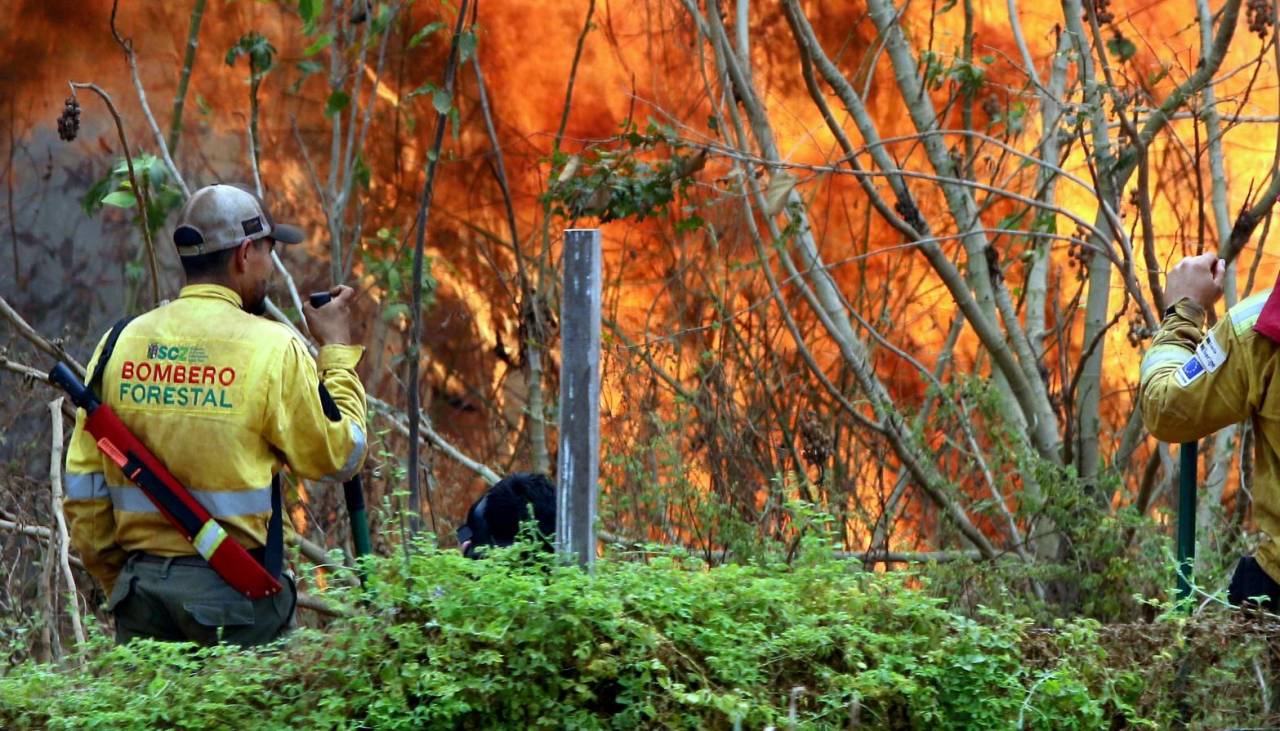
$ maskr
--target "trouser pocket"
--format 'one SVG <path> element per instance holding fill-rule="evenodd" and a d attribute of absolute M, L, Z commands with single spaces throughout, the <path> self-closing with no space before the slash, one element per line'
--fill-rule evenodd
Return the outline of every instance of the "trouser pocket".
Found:
<path fill-rule="evenodd" d="M 246 598 L 235 598 L 221 599 L 217 601 L 192 601 L 183 603 L 183 609 L 198 623 L 210 628 L 244 626 L 255 624 L 255 615 L 253 602 Z"/>
<path fill-rule="evenodd" d="M 107 611 L 115 614 L 118 607 L 124 604 L 133 593 L 137 578 L 126 570 L 121 572 L 114 585 L 113 590 L 106 606 Z"/>

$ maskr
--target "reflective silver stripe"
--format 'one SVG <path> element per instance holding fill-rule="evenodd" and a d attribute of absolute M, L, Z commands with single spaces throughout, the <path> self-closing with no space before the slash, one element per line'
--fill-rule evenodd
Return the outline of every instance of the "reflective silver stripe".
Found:
<path fill-rule="evenodd" d="M 1192 352 L 1178 345 L 1166 344 L 1157 346 L 1149 350 L 1142 359 L 1140 370 L 1140 380 L 1143 384 L 1157 367 L 1171 364 L 1177 366 L 1182 366 L 1193 356 Z"/>
<path fill-rule="evenodd" d="M 226 491 L 214 491 L 190 489 L 192 495 L 212 516 L 224 518 L 252 514 L 270 513 L 271 509 L 271 487 L 267 487 L 246 490 Z M 123 511 L 145 513 L 160 512 L 140 488 L 132 486 L 108 486 L 114 509 Z"/>
<path fill-rule="evenodd" d="M 143 513 L 152 513 L 159 512 L 140 488 L 130 486 L 126 487 L 108 486 L 111 500 L 114 510 Z"/>
<path fill-rule="evenodd" d="M 1247 298 L 1231 308 L 1228 314 L 1237 335 L 1241 335 L 1253 327 L 1261 313 L 1262 309 L 1270 295 L 1271 290 L 1265 290 Z"/>
<path fill-rule="evenodd" d="M 342 467 L 336 472 L 322 478 L 323 480 L 344 482 L 352 477 L 363 459 L 367 447 L 365 435 L 361 428 L 353 421 L 347 420 L 353 445 L 352 449 Z"/>
<path fill-rule="evenodd" d="M 106 499 L 109 495 L 103 473 L 66 473 L 64 486 L 66 499 L 77 500 Z"/>
<path fill-rule="evenodd" d="M 214 520 L 210 519 L 204 525 L 194 538 L 192 542 L 198 553 L 207 560 L 211 560 L 213 554 L 228 536 L 225 530 Z"/>

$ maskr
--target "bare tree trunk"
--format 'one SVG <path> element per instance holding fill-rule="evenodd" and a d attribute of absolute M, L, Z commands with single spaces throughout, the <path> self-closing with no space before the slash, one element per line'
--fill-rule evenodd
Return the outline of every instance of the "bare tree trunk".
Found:
<path fill-rule="evenodd" d="M 1093 252 L 1088 261 L 1084 336 L 1083 341 L 1090 350 L 1080 368 L 1076 405 L 1078 442 L 1074 452 L 1078 474 L 1089 483 L 1096 479 L 1100 462 L 1099 445 L 1101 428 L 1100 409 L 1101 367 L 1106 348 L 1101 331 L 1108 326 L 1111 274 L 1111 259 Z M 1105 53 L 1105 49 L 1093 49 L 1082 22 L 1084 11 L 1079 0 L 1064 0 L 1063 10 L 1067 25 L 1066 32 L 1077 52 L 1076 59 L 1077 72 L 1083 88 L 1085 107 L 1089 116 L 1093 145 L 1092 151 L 1098 171 L 1097 190 L 1100 206 L 1115 206 L 1117 198 L 1111 175 L 1113 166 L 1111 137 L 1105 116 L 1104 101 L 1094 66 L 1093 52 Z M 1090 235 L 1090 243 L 1102 250 L 1108 249 L 1115 235 L 1101 209 L 1096 216 L 1095 229 L 1099 232 Z"/>
<path fill-rule="evenodd" d="M 850 410 L 849 415 L 885 436 L 915 481 L 938 504 L 966 538 L 988 557 L 995 556 L 995 549 L 983 533 L 976 528 L 963 508 L 942 484 L 941 477 L 896 410 L 893 400 L 870 365 L 865 346 L 857 337 L 847 316 L 842 298 L 817 250 L 805 212 L 805 203 L 793 189 L 786 193 L 785 212 L 795 233 L 791 237 L 791 246 L 799 253 L 807 275 L 800 275 L 791 268 L 792 278 L 800 285 L 802 293 L 833 339 L 870 402 L 876 421 L 869 420 L 857 409 Z M 729 44 L 717 12 L 710 13 L 709 20 L 704 18 L 692 0 L 684 0 L 684 4 L 705 37 L 709 40 L 722 75 L 726 74 L 747 115 L 762 156 L 776 166 L 780 160 L 771 128 L 754 90 L 743 74 Z M 743 178 L 759 210 L 766 212 L 769 208 L 754 177 L 744 173 Z M 763 217 L 775 241 L 785 240 L 771 215 Z M 774 299 L 785 312 L 783 299 L 773 282 Z M 793 329 L 796 346 L 805 349 L 803 338 Z M 764 261 L 766 277 L 773 277 L 768 261 Z M 736 109 L 731 106 L 729 112 L 736 116 Z"/>
<path fill-rule="evenodd" d="M 892 63 L 902 98 L 918 132 L 923 135 L 923 146 L 936 173 L 944 179 L 939 186 L 952 216 L 963 235 L 961 240 L 967 255 L 965 263 L 966 279 L 985 317 L 994 321 L 997 307 L 995 288 L 1004 287 L 997 273 L 990 271 L 986 258 L 990 242 L 981 230 L 982 225 L 976 204 L 969 189 L 945 180 L 961 178 L 962 172 L 957 169 L 943 140 L 936 132 L 939 128 L 939 121 L 930 99 L 922 86 L 917 65 L 898 22 L 899 16 L 895 6 L 887 0 L 868 0 L 870 15 L 885 40 L 887 53 Z M 1015 363 L 997 370 L 997 384 L 1004 392 L 1011 390 L 1022 406 L 1025 422 L 1043 456 L 1056 461 L 1060 438 L 1048 394 L 1039 378 L 1035 356 L 1030 350 L 1029 341 L 1017 317 L 1002 318 L 1010 346 L 1017 356 Z M 1021 370 L 1021 379 L 1013 372 Z"/>
<path fill-rule="evenodd" d="M 1232 224 L 1228 210 L 1228 185 L 1225 168 L 1221 125 L 1214 82 L 1206 83 L 1201 93 L 1210 167 L 1211 198 L 1215 239 L 1217 244 L 1214 249 L 1221 252 L 1228 246 Z M 1197 520 L 1197 533 L 1207 539 L 1218 534 L 1213 528 L 1221 511 L 1223 495 L 1231 463 L 1236 453 L 1238 426 L 1232 425 L 1214 434 L 1212 454 L 1203 486 L 1203 497 L 1198 501 Z M 1199 22 L 1202 50 L 1202 62 L 1212 46 L 1213 27 L 1212 14 L 1207 0 L 1196 0 L 1197 17 Z M 1237 303 L 1237 265 L 1235 259 L 1228 262 L 1223 284 L 1225 309 Z M 1200 552 L 1202 560 L 1206 553 Z"/>
<path fill-rule="evenodd" d="M 1061 102 L 1065 97 L 1066 75 L 1069 63 L 1069 35 L 1060 32 L 1056 49 L 1051 61 L 1048 87 L 1039 92 L 1042 130 L 1042 139 L 1039 147 L 1041 160 L 1056 167 L 1059 162 L 1061 142 L 1059 132 L 1063 108 Z M 1044 356 L 1044 341 L 1047 335 L 1045 326 L 1050 250 L 1053 238 L 1033 235 L 1030 263 L 1027 270 L 1025 314 L 1027 334 L 1037 360 Z M 1048 167 L 1041 167 L 1037 177 L 1037 198 L 1049 206 L 1055 205 L 1058 174 Z M 1056 221 L 1048 214 L 1037 212 L 1032 230 L 1040 231 Z M 1028 63 L 1029 73 L 1034 74 L 1033 60 L 1024 52 L 1024 63 Z M 1016 17 L 1011 0 L 1010 0 L 1011 19 Z M 1033 81 L 1039 90 L 1039 81 L 1033 76 Z"/>
<path fill-rule="evenodd" d="M 971 292 L 960 272 L 935 242 L 921 243 L 919 248 L 940 276 L 997 366 L 997 374 L 1010 386 L 1015 404 L 1006 403 L 1002 410 L 1009 421 L 1017 425 L 1035 424 L 1035 429 L 1016 431 L 1020 433 L 1030 432 L 1032 442 L 1041 456 L 1052 461 L 1058 460 L 1059 438 L 1055 417 L 1037 373 L 1034 382 L 1028 379 L 1028 371 L 1019 363 L 994 318 L 994 297 L 988 312 Z M 898 227 L 916 238 L 931 238 L 927 222 L 922 219 L 902 180 L 893 175 L 898 169 L 881 143 L 878 131 L 862 101 L 820 48 L 809 24 L 795 0 L 789 0 L 786 7 L 799 43 L 813 59 L 824 78 L 833 88 L 855 121 L 877 166 L 886 173 L 898 200 L 898 208 L 912 213 L 916 221 L 911 224 L 902 223 Z M 864 185 L 874 203 L 879 194 Z M 991 287 L 988 281 L 987 292 L 991 295 Z M 879 203 L 878 210 L 888 207 Z"/>

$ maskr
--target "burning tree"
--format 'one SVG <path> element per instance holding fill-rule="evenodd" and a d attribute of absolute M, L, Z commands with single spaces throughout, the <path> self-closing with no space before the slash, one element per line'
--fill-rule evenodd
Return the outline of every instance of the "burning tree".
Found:
<path fill-rule="evenodd" d="M 1038 54 L 1021 31 L 1026 9 L 1007 4 L 1008 34 L 976 41 L 983 8 L 970 2 L 925 8 L 868 0 L 861 17 L 841 16 L 826 5 L 787 0 L 778 8 L 684 0 L 679 25 L 689 40 L 696 113 L 662 107 L 648 137 L 629 131 L 613 147 L 676 150 L 664 180 L 692 215 L 675 223 L 673 245 L 733 263 L 722 280 L 700 264 L 671 277 L 682 297 L 708 299 L 714 334 L 699 341 L 708 349 L 692 358 L 673 342 L 706 325 L 672 308 L 666 334 L 643 324 L 644 346 L 631 346 L 635 325 L 614 326 L 651 375 L 652 400 L 677 404 L 701 428 L 688 444 L 706 450 L 705 478 L 717 494 L 737 503 L 763 535 L 799 535 L 794 513 L 780 509 L 793 494 L 832 512 L 839 536 L 868 562 L 882 561 L 894 540 L 973 550 L 987 559 L 1010 553 L 1029 566 L 1099 566 L 1084 544 L 1096 539 L 1107 516 L 1146 517 L 1175 474 L 1167 448 L 1148 439 L 1135 409 L 1136 359 L 1165 306 L 1159 277 L 1177 251 L 1218 249 L 1229 262 L 1227 306 L 1241 296 L 1237 256 L 1277 199 L 1275 165 L 1253 171 L 1244 155 L 1228 155 L 1227 132 L 1241 134 L 1273 41 L 1271 5 L 1249 6 L 1249 26 L 1265 43 L 1236 38 L 1239 3 L 1227 2 L 1215 13 L 1200 2 L 1182 55 L 1152 49 L 1142 9 L 1121 16 L 1103 3 L 1063 2 L 1053 23 L 1037 16 Z M 1234 427 L 1212 437 L 1200 529 L 1222 548 L 1240 545 L 1239 526 L 1249 498 L 1247 437 Z M 609 216 L 637 196 L 618 181 L 645 177 L 595 149 L 583 174 L 579 157 L 569 158 L 552 192 L 570 215 Z M 1221 530 L 1221 509 L 1230 475 L 1242 475 L 1229 530 Z M 1242 212 L 1232 222 L 1229 158 L 1239 178 L 1271 178 L 1234 194 Z M 691 517 L 673 531 L 715 544 L 714 531 Z M 676 172 L 695 152 L 704 175 L 691 187 Z M 1257 251 L 1242 291 L 1251 292 L 1262 255 Z M 901 286 L 913 287 L 923 302 L 893 299 Z M 1108 550 L 1123 549 L 1137 534 L 1132 526 Z M 956 48 L 943 53 L 934 40 L 959 36 Z M 892 527 L 906 514 L 911 527 L 895 540 Z M 639 526 L 669 525 L 640 510 Z M 1118 325 L 1128 317 L 1128 350 Z M 896 260 L 872 270 L 872 257 Z"/>
<path fill-rule="evenodd" d="M 1176 473 L 1167 448 L 1146 436 L 1133 408 L 1139 356 L 1165 305 L 1159 275 L 1183 253 L 1219 248 L 1230 263 L 1227 304 L 1255 289 L 1280 178 L 1249 155 L 1250 136 L 1272 123 L 1274 6 L 1248 4 L 1249 35 L 1238 33 L 1240 1 L 1198 2 L 1191 22 L 1165 7 L 1118 8 L 1100 0 L 1045 6 L 948 2 L 898 7 L 884 0 L 849 6 L 818 2 L 594 2 L 541 6 L 375 2 L 278 4 L 269 18 L 238 6 L 220 10 L 215 25 L 199 0 L 191 8 L 132 11 L 185 38 L 179 71 L 138 63 L 149 53 L 137 14 L 117 25 L 114 5 L 90 4 L 124 58 L 116 101 L 133 91 L 120 128 L 122 160 L 89 191 L 85 207 L 135 209 L 143 234 L 156 233 L 197 177 L 254 180 L 261 191 L 310 216 L 324 240 L 308 260 L 277 261 L 294 293 L 273 314 L 290 322 L 297 292 L 339 281 L 359 284 L 368 304 L 366 381 L 385 434 L 368 482 L 442 534 L 461 519 L 478 484 L 516 466 L 548 470 L 556 417 L 544 394 L 555 387 L 558 230 L 600 223 L 606 240 L 604 528 L 612 541 L 680 543 L 715 561 L 775 551 L 791 559 L 807 535 L 869 564 L 976 558 L 1011 570 L 976 573 L 1079 608 L 1077 577 L 1087 576 L 1088 601 L 1162 588 L 1169 574 L 1148 569 L 1133 586 L 1109 580 L 1102 567 L 1119 556 L 1159 564 L 1160 503 Z M 1220 569 L 1241 544 L 1248 505 L 1251 435 L 1245 426 L 1216 434 L 1206 451 L 1201 531 L 1217 543 L 1208 568 Z M 155 261 L 127 234 L 123 302 L 126 308 L 176 291 L 173 262 Z M 330 496 L 297 484 L 295 524 L 319 543 L 337 512 Z M 116 134 L 86 96 L 65 102 L 59 132 L 105 141 Z M 72 334 L 86 352 L 116 312 L 107 311 Z M 33 293 L 4 311 L 11 324 L 42 310 Z M 173 88 L 169 119 L 158 121 L 147 101 Z M 15 286 L 30 272 L 13 229 Z M 526 33 L 536 27 L 556 38 L 532 53 Z M 38 35 L 44 15 L 33 10 L 21 33 Z M 46 355 L 67 352 L 27 328 Z M 28 364 L 2 360 L 10 372 L 39 373 Z M 139 27 L 138 48 L 120 26 Z"/>

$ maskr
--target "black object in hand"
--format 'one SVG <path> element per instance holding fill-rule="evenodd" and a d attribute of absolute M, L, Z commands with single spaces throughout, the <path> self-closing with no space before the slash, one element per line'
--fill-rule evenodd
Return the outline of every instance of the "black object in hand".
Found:
<path fill-rule="evenodd" d="M 309 300 L 312 307 L 317 309 L 322 307 L 332 301 L 332 295 L 328 292 L 317 292 L 309 295 Z"/>

